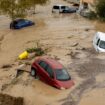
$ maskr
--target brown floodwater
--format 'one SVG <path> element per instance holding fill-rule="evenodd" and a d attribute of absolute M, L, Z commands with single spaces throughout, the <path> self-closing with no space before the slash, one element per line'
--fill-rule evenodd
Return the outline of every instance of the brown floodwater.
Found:
<path fill-rule="evenodd" d="M 88 104 L 93 105 L 104 105 L 105 103 L 105 88 L 98 88 L 91 90 L 86 93 L 83 95 L 79 104 L 80 105 L 90 105 Z M 101 78 L 102 78 L 102 77 L 101 76 Z"/>
<path fill-rule="evenodd" d="M 28 74 L 24 74 L 17 79 L 17 81 L 13 82 L 13 78 L 15 74 L 15 70 L 18 65 L 17 59 L 19 54 L 23 52 L 26 48 L 34 47 L 37 41 L 44 47 L 46 47 L 50 48 L 50 50 L 47 54 L 52 57 L 58 57 L 60 62 L 64 64 L 64 66 L 68 68 L 68 65 L 72 63 L 73 62 L 70 56 L 67 56 L 72 52 L 78 51 L 75 48 L 79 49 L 83 48 L 87 49 L 92 47 L 92 40 L 94 35 L 96 31 L 101 31 L 105 32 L 104 23 L 92 22 L 82 17 L 77 14 L 53 14 L 51 13 L 53 4 L 60 4 L 71 5 L 61 0 L 51 0 L 51 2 L 45 6 L 37 6 L 36 11 L 37 13 L 34 15 L 28 16 L 28 19 L 30 19 L 36 23 L 35 26 L 24 28 L 20 30 L 10 30 L 9 27 L 10 20 L 8 17 L 2 16 L 0 18 L 1 23 L 0 26 L 0 67 L 5 64 L 14 64 L 14 66 L 10 69 L 4 71 L 4 70 L 0 68 L 1 71 L 0 74 L 0 86 L 4 84 L 8 84 L 9 82 L 9 86 L 2 92 L 15 96 L 20 96 L 24 97 L 25 101 L 25 105 L 62 105 L 66 100 L 71 91 L 80 84 L 82 80 L 73 70 L 69 69 L 68 70 L 72 77 L 75 83 L 75 86 L 70 89 L 66 90 L 59 90 L 48 85 L 40 81 L 33 78 Z M 80 51 L 78 55 L 77 54 L 77 59 L 86 59 L 90 57 L 84 54 L 86 53 Z M 90 92 L 89 94 L 93 100 L 97 98 L 98 94 L 102 94 L 99 88 L 99 92 L 95 93 L 96 97 L 92 96 L 92 94 L 94 91 Z M 84 105 L 82 104 L 89 105 L 86 100 L 85 102 L 85 95 L 82 96 L 83 100 L 81 99 L 80 105 Z M 29 71 L 30 69 L 31 68 L 26 69 Z M 65 105 L 69 105 L 69 102 L 68 104 Z M 93 104 L 96 105 L 98 104 Z"/>
<path fill-rule="evenodd" d="M 97 31 L 105 32 L 105 23 L 103 22 L 96 21 L 94 24 Z"/>
<path fill-rule="evenodd" d="M 83 97 L 79 105 L 105 105 L 105 88 L 101 89 L 95 89 L 91 91 L 90 91 L 84 95 L 83 96 Z"/>

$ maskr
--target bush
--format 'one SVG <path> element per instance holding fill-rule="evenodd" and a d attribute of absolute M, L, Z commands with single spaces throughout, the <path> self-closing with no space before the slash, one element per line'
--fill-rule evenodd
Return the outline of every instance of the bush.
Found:
<path fill-rule="evenodd" d="M 29 53 L 31 53 L 35 52 L 36 57 L 37 56 L 40 56 L 46 53 L 45 52 L 42 48 L 29 48 L 25 50 Z"/>
<path fill-rule="evenodd" d="M 97 17 L 96 13 L 92 11 L 90 11 L 89 15 L 88 13 L 88 18 L 91 19 L 96 19 Z"/>
<path fill-rule="evenodd" d="M 30 48 L 28 48 L 25 50 L 29 53 L 34 53 L 34 51 L 36 56 L 40 56 L 46 53 L 47 52 L 43 49 L 42 49 L 40 44 L 39 43 L 38 41 L 36 44 L 36 47 Z"/>
<path fill-rule="evenodd" d="M 105 0 L 97 0 L 96 7 L 96 12 L 100 20 L 105 21 Z"/>

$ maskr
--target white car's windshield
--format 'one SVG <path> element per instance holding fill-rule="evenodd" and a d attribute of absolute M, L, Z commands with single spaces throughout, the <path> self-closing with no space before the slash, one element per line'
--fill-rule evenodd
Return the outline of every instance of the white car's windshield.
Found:
<path fill-rule="evenodd" d="M 102 41 L 101 39 L 99 46 L 101 48 L 105 49 L 105 41 Z"/>
<path fill-rule="evenodd" d="M 71 79 L 68 73 L 65 69 L 58 69 L 56 70 L 55 71 L 56 75 L 56 79 L 62 81 L 66 81 Z"/>

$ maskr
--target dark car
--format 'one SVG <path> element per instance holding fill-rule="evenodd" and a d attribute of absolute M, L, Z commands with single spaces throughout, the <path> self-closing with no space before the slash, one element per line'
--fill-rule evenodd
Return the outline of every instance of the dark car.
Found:
<path fill-rule="evenodd" d="M 31 69 L 31 75 L 36 78 L 38 78 L 44 82 L 50 85 L 59 89 L 67 89 L 73 86 L 74 84 L 74 83 L 66 69 L 64 68 L 62 64 L 61 64 L 55 60 L 51 58 L 44 57 L 40 57 L 42 58 L 39 58 L 33 62 Z"/>
<path fill-rule="evenodd" d="M 10 29 L 21 29 L 21 28 L 34 25 L 35 23 L 29 20 L 25 19 L 17 19 L 13 21 L 10 23 Z"/>
<path fill-rule="evenodd" d="M 63 13 L 75 13 L 77 10 L 77 8 L 72 7 L 64 6 L 64 8 L 62 12 Z"/>

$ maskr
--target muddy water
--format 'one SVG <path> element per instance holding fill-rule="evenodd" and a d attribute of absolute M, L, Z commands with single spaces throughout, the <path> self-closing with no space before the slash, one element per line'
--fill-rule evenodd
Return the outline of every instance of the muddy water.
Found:
<path fill-rule="evenodd" d="M 14 83 L 13 85 L 13 83 L 9 85 L 7 89 L 5 89 L 4 93 L 11 94 L 11 95 L 17 97 L 15 96 L 20 97 L 24 97 L 25 103 L 25 105 L 32 105 L 36 104 L 41 105 L 47 105 L 45 104 L 56 105 L 60 104 L 62 103 L 58 101 L 65 98 L 64 97 L 68 96 L 66 95 L 73 89 L 69 90 L 71 89 L 67 90 L 62 90 L 62 91 L 48 85 L 38 80 L 36 80 L 33 78 L 28 75 L 30 74 L 25 73 L 20 77 L 18 78 L 17 83 Z"/>
<path fill-rule="evenodd" d="M 1 16 L 2 22 L 0 25 L 0 66 L 4 64 L 14 64 L 14 68 L 8 69 L 8 72 L 0 69 L 1 70 L 0 75 L 0 83 L 8 84 L 9 81 L 9 86 L 2 92 L 10 94 L 14 96 L 23 96 L 25 100 L 25 104 L 28 105 L 61 105 L 67 100 L 65 99 L 71 100 L 68 97 L 72 90 L 80 84 L 82 80 L 76 72 L 74 71 L 75 67 L 75 65 L 73 69 L 69 68 L 68 68 L 69 64 L 73 62 L 73 61 L 70 56 L 70 53 L 73 52 L 77 51 L 77 49 L 79 49 L 83 48 L 87 49 L 92 47 L 92 39 L 96 31 L 94 26 L 90 21 L 83 18 L 77 14 L 53 14 L 51 13 L 52 7 L 54 4 L 62 4 L 71 5 L 61 0 L 51 0 L 51 1 L 48 5 L 43 7 L 39 6 L 38 5 L 36 10 L 37 14 L 27 17 L 32 20 L 37 24 L 35 26 L 29 27 L 19 30 L 9 30 L 8 28 L 8 24 L 11 20 L 6 18 L 6 22 Z M 17 66 L 16 64 L 17 64 L 16 60 L 19 54 L 29 47 L 34 47 L 37 40 L 38 41 L 39 41 L 42 46 L 45 47 L 45 46 L 50 48 L 50 50 L 47 55 L 54 57 L 58 57 L 60 62 L 62 63 L 69 69 L 68 70 L 75 82 L 75 86 L 70 89 L 66 90 L 58 90 L 52 87 L 47 85 L 40 81 L 33 78 L 28 74 L 24 74 L 15 81 L 10 83 L 10 81 L 12 81 L 13 77 L 15 74 L 15 70 Z M 78 55 L 77 54 L 76 59 L 80 59 L 81 60 L 77 62 L 83 62 L 88 59 L 89 59 L 90 56 L 86 56 L 89 54 L 80 51 Z M 87 28 L 90 31 L 86 31 Z M 26 69 L 30 71 L 30 68 Z M 71 103 L 69 103 L 65 105 L 69 105 Z M 8 76 L 8 81 L 7 79 Z"/>
<path fill-rule="evenodd" d="M 97 31 L 105 32 L 105 23 L 103 22 L 96 21 L 95 23 L 94 23 Z"/>
<path fill-rule="evenodd" d="M 94 82 L 88 87 L 87 88 L 83 93 L 83 94 L 80 99 L 79 101 L 80 101 L 78 105 L 90 105 L 88 104 L 93 105 L 104 105 L 105 103 L 105 99 L 104 101 L 105 97 L 105 93 L 104 95 L 105 91 L 105 78 L 104 74 L 105 76 L 104 68 L 104 64 L 100 63 L 101 62 L 100 60 L 96 61 L 96 59 L 92 65 L 90 63 L 90 68 L 88 69 L 92 71 L 91 72 L 90 74 L 89 71 L 87 71 L 88 73 L 85 73 L 84 71 L 85 76 L 88 75 L 88 78 L 91 74 L 91 80 L 90 80 L 91 82 L 94 78 Z M 89 67 L 83 68 L 89 70 L 87 69 Z M 94 66 L 94 63 L 98 63 L 96 64 Z M 93 64 L 93 68 L 92 66 Z M 89 75 L 87 74 L 89 73 Z M 97 65 L 99 66 L 96 66 Z"/>
<path fill-rule="evenodd" d="M 59 14 L 53 14 L 51 13 L 52 5 L 57 3 L 58 4 L 66 4 L 65 2 L 58 0 L 56 3 L 56 0 L 52 0 L 52 1 L 48 6 L 44 7 L 42 7 L 38 6 L 36 12 L 37 10 L 37 14 L 34 16 L 27 17 L 29 18 L 34 21 L 35 21 L 36 25 L 31 27 L 26 28 L 19 30 L 10 30 L 7 28 L 8 24 L 9 23 L 5 22 L 1 23 L 6 25 L 0 30 L 0 36 L 2 40 L 0 42 L 1 43 L 0 50 L 0 67 L 4 64 L 11 64 L 15 62 L 17 64 L 16 60 L 19 54 L 24 51 L 27 47 L 34 47 L 36 41 L 40 41 L 41 45 L 46 46 L 51 48 L 51 52 L 50 50 L 47 54 L 54 57 L 57 56 L 64 65 L 67 66 L 71 61 L 70 57 L 66 56 L 68 52 L 69 54 L 70 48 L 70 47 L 79 42 L 82 44 L 84 42 L 80 42 L 80 40 L 85 38 L 87 34 L 85 31 L 85 28 L 93 28 L 89 22 L 77 15 L 75 14 L 69 14 L 65 15 Z M 15 96 L 23 96 L 25 100 L 25 104 L 28 105 L 58 105 L 63 103 L 64 99 L 65 99 L 73 88 L 66 90 L 59 90 L 45 84 L 38 80 L 33 80 L 35 79 L 31 78 L 29 74 L 23 75 L 20 79 L 15 81 L 16 82 L 11 82 L 14 77 L 12 77 L 12 75 L 14 76 L 15 74 L 15 70 L 14 68 L 6 70 L 10 72 L 7 72 L 1 69 L 0 78 L 0 82 L 2 82 L 2 86 L 4 84 L 9 84 L 6 89 L 5 88 L 3 92 Z M 91 47 L 87 43 L 83 45 L 89 47 Z M 9 18 L 7 22 L 10 22 Z M 94 31 L 93 31 L 89 33 L 94 33 Z M 77 37 L 80 35 L 80 38 Z M 2 87 L 1 85 L 0 83 L 0 87 Z M 80 21 L 82 20 L 83 22 Z M 90 42 L 90 37 L 89 40 Z M 7 79 L 8 76 L 8 81 Z M 76 79 L 75 82 L 76 84 Z M 59 101 L 62 100 L 63 100 L 63 101 Z"/>
<path fill-rule="evenodd" d="M 105 76 L 104 72 L 103 74 L 99 74 L 96 78 L 96 83 L 98 84 L 94 89 L 86 91 L 82 97 L 78 105 L 104 105 L 105 103 L 105 84 L 104 86 L 105 82 L 105 78 L 104 74 Z M 105 23 L 97 21 L 95 22 L 94 23 L 96 30 L 96 31 L 105 32 Z M 104 54 L 100 55 L 102 54 L 98 54 L 97 58 L 105 60 L 104 59 L 105 55 Z"/>
<path fill-rule="evenodd" d="M 100 75 L 96 76 L 96 87 L 95 85 L 94 89 L 89 90 L 85 92 L 85 93 L 82 97 L 80 102 L 79 105 L 90 105 L 88 104 L 93 105 L 104 105 L 105 103 L 105 78 L 104 74 L 105 76 L 104 72 L 103 74 L 98 74 Z"/>
<path fill-rule="evenodd" d="M 101 89 L 95 89 L 91 91 L 84 95 L 82 100 L 81 101 L 79 105 L 105 105 L 105 99 L 104 101 L 105 97 L 105 88 Z"/>
<path fill-rule="evenodd" d="M 56 14 L 51 14 L 51 11 L 50 12 L 48 11 L 48 15 L 46 15 L 46 13 L 45 9 L 42 11 L 44 12 L 38 12 L 34 17 L 30 17 L 32 20 L 36 22 L 36 25 L 31 27 L 25 28 L 21 30 L 16 30 L 12 31 L 7 29 L 1 30 L 1 36 L 4 36 L 4 38 L 1 43 L 1 47 L 0 56 L 1 57 L 0 61 L 0 65 L 5 64 L 3 63 L 13 62 L 14 58 L 16 58 L 23 50 L 29 46 L 33 46 L 35 42 L 35 41 L 39 40 L 42 44 L 50 46 L 55 47 L 55 46 L 65 48 L 69 48 L 69 46 L 77 42 L 78 42 L 83 39 L 91 35 L 92 35 L 91 32 L 87 34 L 88 33 L 84 30 L 87 28 L 89 28 L 93 29 L 93 26 L 91 26 L 91 23 L 90 23 L 84 19 L 83 19 L 79 16 L 75 14 L 62 15 Z M 84 46 L 87 45 L 87 47 L 90 47 L 90 45 L 81 41 L 83 42 L 79 42 Z M 51 10 L 51 9 L 51 5 L 49 8 L 49 6 L 45 8 L 48 10 L 49 10 Z M 71 42 L 69 39 L 69 37 L 72 37 L 73 35 L 73 38 Z M 40 11 L 44 8 L 42 7 L 39 8 L 41 8 Z M 80 35 L 80 38 L 78 38 L 78 35 Z M 27 42 L 31 42 L 29 43 L 27 45 Z M 91 38 L 89 37 L 90 38 L 89 40 L 91 41 Z M 60 50 L 57 52 L 61 52 Z M 5 56 L 6 54 L 6 58 L 5 60 Z M 82 23 L 81 21 L 82 19 Z M 93 32 L 94 34 L 94 31 Z"/>

